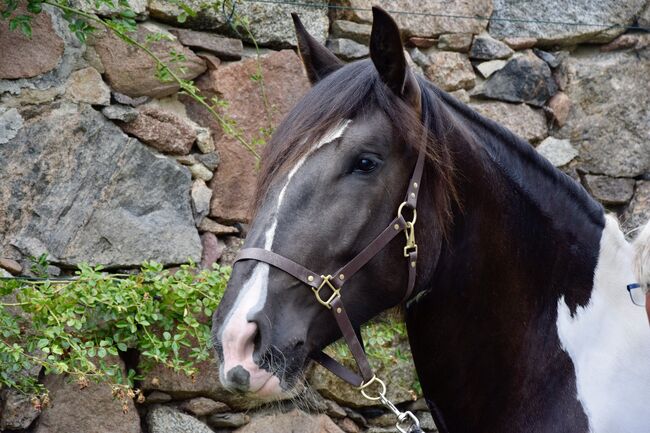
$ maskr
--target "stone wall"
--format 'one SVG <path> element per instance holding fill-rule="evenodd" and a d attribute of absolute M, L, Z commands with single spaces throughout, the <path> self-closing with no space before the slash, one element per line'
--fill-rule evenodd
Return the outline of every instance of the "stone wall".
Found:
<path fill-rule="evenodd" d="M 177 84 L 159 82 L 154 76 L 155 64 L 141 51 L 104 32 L 94 35 L 85 45 L 76 41 L 59 12 L 48 7 L 34 19 L 32 40 L 8 30 L 6 21 L 0 21 L 0 265 L 13 274 L 29 274 L 29 256 L 49 255 L 51 274 L 65 273 L 81 262 L 99 263 L 113 269 L 131 268 L 148 259 L 172 266 L 192 259 L 204 266 L 231 262 L 246 230 L 257 165 L 252 155 L 224 132 L 206 110 L 179 92 Z M 650 219 L 650 48 L 650 34 L 624 26 L 650 26 L 649 0 L 611 1 L 578 0 L 569 3 L 547 0 L 543 12 L 533 1 L 493 0 L 434 2 L 421 0 L 391 1 L 381 2 L 387 10 L 410 10 L 446 16 L 394 15 L 404 34 L 411 66 L 434 83 L 531 142 L 539 152 L 581 184 L 619 218 L 627 231 Z M 122 406 L 111 399 L 109 387 L 96 384 L 82 390 L 60 377 L 45 377 L 54 403 L 41 413 L 26 398 L 5 390 L 0 393 L 0 430 L 39 432 L 267 432 L 302 431 L 325 432 L 390 431 L 391 420 L 383 411 L 368 404 L 320 368 L 308 373 L 314 390 L 296 404 L 287 402 L 280 407 L 249 409 L 219 387 L 215 363 L 204 364 L 198 377 L 187 378 L 161 368 L 153 371 L 141 385 L 146 400 Z M 260 128 L 276 125 L 309 87 L 293 47 L 295 43 L 289 11 L 298 11 L 310 32 L 346 61 L 367 57 L 370 28 L 369 0 L 330 1 L 362 10 L 294 7 L 242 2 L 236 12 L 250 19 L 252 34 L 262 47 L 262 62 L 268 109 L 252 76 L 258 67 L 250 41 L 235 38 L 221 11 L 207 9 L 178 25 L 178 7 L 164 0 L 131 2 L 139 17 L 137 40 L 144 41 L 152 32 L 163 32 L 170 38 L 153 43 L 151 50 L 168 60 L 170 51 L 183 53 L 185 61 L 173 65 L 184 79 L 194 79 L 204 93 L 228 101 L 223 112 L 236 121 L 246 137 L 258 136 Z M 418 394 L 413 368 L 409 358 L 382 366 L 396 401 L 418 412 L 428 431 L 436 429 Z M 606 27 L 547 23 L 576 21 L 614 24 Z M 485 16 L 491 20 L 453 19 L 452 15 Z"/>

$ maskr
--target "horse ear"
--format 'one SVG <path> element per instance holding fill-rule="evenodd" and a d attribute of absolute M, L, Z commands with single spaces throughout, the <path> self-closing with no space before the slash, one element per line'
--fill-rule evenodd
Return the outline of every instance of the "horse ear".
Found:
<path fill-rule="evenodd" d="M 407 64 L 398 26 L 389 14 L 380 7 L 372 6 L 373 20 L 370 43 L 370 57 L 382 80 L 393 92 L 415 104 L 419 109 L 420 94 L 418 85 Z"/>
<path fill-rule="evenodd" d="M 297 39 L 298 51 L 306 71 L 308 77 L 312 85 L 321 80 L 331 73 L 340 68 L 343 64 L 337 57 L 308 33 L 296 13 L 291 13 L 293 20 Z"/>

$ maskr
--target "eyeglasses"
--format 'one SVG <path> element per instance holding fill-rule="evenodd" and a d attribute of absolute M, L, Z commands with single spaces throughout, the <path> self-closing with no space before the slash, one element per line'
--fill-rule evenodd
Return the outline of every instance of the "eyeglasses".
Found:
<path fill-rule="evenodd" d="M 646 295 L 640 284 L 635 283 L 627 285 L 627 289 L 630 295 L 630 297 L 633 303 L 638 306 L 644 307 L 646 303 Z"/>

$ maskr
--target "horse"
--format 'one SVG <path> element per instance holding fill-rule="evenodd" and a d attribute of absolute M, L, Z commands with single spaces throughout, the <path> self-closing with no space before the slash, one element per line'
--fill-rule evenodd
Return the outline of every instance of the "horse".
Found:
<path fill-rule="evenodd" d="M 549 163 L 527 142 L 409 70 L 397 25 L 384 10 L 374 7 L 369 59 L 344 64 L 309 34 L 295 16 L 298 50 L 312 87 L 278 127 L 264 151 L 252 221 L 243 249 L 251 251 L 234 264 L 228 287 L 213 318 L 213 340 L 220 367 L 220 382 L 229 390 L 264 402 L 292 395 L 300 388 L 305 368 L 320 350 L 353 330 L 388 308 L 402 304 L 414 362 L 426 401 L 440 432 L 650 432 L 650 331 L 644 309 L 632 303 L 625 286 L 642 277 L 650 281 L 650 223 L 632 244 L 626 240 L 617 222 L 578 183 Z M 324 275 L 355 261 L 396 221 L 394 230 L 407 233 L 407 252 L 402 235 L 387 240 L 349 276 Z M 349 326 L 338 325 L 332 316 L 333 301 L 345 306 Z M 414 197 L 418 188 L 417 225 L 414 214 L 402 217 L 402 206 Z M 421 159 L 421 181 L 409 183 Z M 404 299 L 410 276 L 415 276 L 412 292 Z"/>

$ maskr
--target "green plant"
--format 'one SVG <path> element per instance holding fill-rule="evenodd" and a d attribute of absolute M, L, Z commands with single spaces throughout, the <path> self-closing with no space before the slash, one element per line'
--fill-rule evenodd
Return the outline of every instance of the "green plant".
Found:
<path fill-rule="evenodd" d="M 76 280 L 61 283 L 49 281 L 0 280 L 0 385 L 16 389 L 25 394 L 40 395 L 47 393 L 36 377 L 25 372 L 43 369 L 49 374 L 67 373 L 82 386 L 90 380 L 112 382 L 122 396 L 133 396 L 132 386 L 152 365 L 159 364 L 190 375 L 194 373 L 196 363 L 210 358 L 210 317 L 220 301 L 231 269 L 216 265 L 210 270 L 198 271 L 193 264 L 183 266 L 175 273 L 164 270 L 159 263 L 149 262 L 142 265 L 141 273 L 130 275 L 111 275 L 103 272 L 101 267 L 80 266 Z M 140 372 L 130 368 L 124 375 L 117 365 L 108 361 L 108 356 L 116 356 L 128 350 L 137 350 L 140 355 Z"/>

